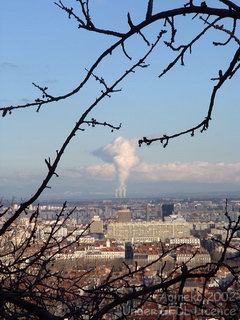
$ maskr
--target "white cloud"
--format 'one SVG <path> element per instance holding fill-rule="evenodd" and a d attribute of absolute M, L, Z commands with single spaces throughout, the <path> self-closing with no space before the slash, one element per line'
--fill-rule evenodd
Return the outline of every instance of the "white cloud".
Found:
<path fill-rule="evenodd" d="M 216 163 L 204 161 L 184 162 L 157 163 L 151 164 L 141 161 L 137 154 L 136 143 L 135 139 L 129 139 L 121 137 L 118 137 L 111 143 L 93 152 L 93 155 L 101 159 L 105 163 L 87 166 L 79 169 L 74 169 L 68 170 L 67 176 L 73 178 L 81 177 L 86 179 L 108 181 L 118 180 L 120 187 L 125 185 L 127 180 L 146 182 L 162 182 L 166 181 L 179 182 L 208 183 L 221 183 L 223 184 L 228 182 L 239 183 L 240 181 L 240 162 L 232 163 L 217 162 Z"/>
<path fill-rule="evenodd" d="M 136 149 L 137 145 L 136 141 L 124 138 L 119 136 L 111 143 L 99 149 L 94 151 L 93 154 L 98 157 L 104 161 L 112 164 L 115 168 L 117 173 L 118 181 L 118 188 L 116 191 L 116 196 L 117 194 L 121 197 L 126 194 L 126 184 L 129 176 L 133 168 L 139 163 L 139 159 L 136 153 Z"/>
<path fill-rule="evenodd" d="M 65 177 L 78 179 L 80 178 L 104 180 L 112 180 L 114 179 L 116 174 L 116 170 L 114 165 L 109 163 L 105 163 L 103 164 L 99 164 L 78 168 L 74 168 L 68 169 L 63 173 Z"/>
<path fill-rule="evenodd" d="M 234 163 L 225 163 L 221 162 L 215 163 L 197 161 L 193 162 L 182 162 L 164 163 L 150 164 L 142 162 L 132 168 L 129 178 L 136 181 L 157 182 L 167 181 L 213 183 L 217 183 L 234 182 L 232 183 L 240 182 L 240 162 Z M 85 178 L 93 180 L 112 181 L 117 178 L 117 171 L 114 164 L 106 163 L 101 164 L 91 165 L 77 169 L 72 169 L 65 172 L 65 176 L 72 178 Z"/>
<path fill-rule="evenodd" d="M 85 168 L 85 173 L 91 177 L 100 178 L 98 179 L 112 180 L 115 178 L 116 172 L 114 165 L 110 164 L 101 164 L 99 165 L 95 165 L 89 166 Z"/>
<path fill-rule="evenodd" d="M 179 162 L 160 164 L 152 164 L 142 163 L 137 166 L 134 170 L 138 175 L 138 179 L 142 179 L 146 181 L 177 181 L 200 182 L 213 183 L 236 182 L 240 182 L 240 162 L 234 163 L 225 163 L 221 162 L 217 163 L 203 162 L 198 161 L 194 162 Z"/>

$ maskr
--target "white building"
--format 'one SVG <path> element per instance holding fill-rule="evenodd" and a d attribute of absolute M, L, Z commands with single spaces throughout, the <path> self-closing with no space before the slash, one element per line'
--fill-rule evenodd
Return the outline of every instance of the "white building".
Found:
<path fill-rule="evenodd" d="M 111 239 L 115 239 L 118 241 L 147 242 L 152 242 L 161 240 L 164 241 L 171 238 L 175 238 L 190 237 L 190 231 L 192 228 L 192 224 L 182 219 L 180 220 L 176 219 L 176 220 L 164 222 L 160 221 L 140 222 L 135 222 L 137 221 L 122 223 L 124 222 L 109 223 L 107 231 L 107 237 Z"/>
<path fill-rule="evenodd" d="M 195 237 L 189 237 L 185 238 L 174 238 L 170 239 L 169 243 L 172 245 L 188 244 L 193 246 L 200 247 L 200 239 Z"/>
<path fill-rule="evenodd" d="M 176 255 L 176 262 L 178 265 L 182 265 L 182 263 L 186 263 L 188 267 L 194 267 L 204 265 L 211 262 L 211 258 L 209 253 L 205 251 L 203 252 L 196 252 L 198 253 L 191 252 L 187 252 L 181 251 L 183 252 L 177 252 Z"/>

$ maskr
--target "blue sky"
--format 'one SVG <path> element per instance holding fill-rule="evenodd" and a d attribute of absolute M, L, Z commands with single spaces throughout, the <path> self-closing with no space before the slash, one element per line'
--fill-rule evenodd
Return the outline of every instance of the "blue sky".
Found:
<path fill-rule="evenodd" d="M 119 184 L 119 168 L 112 155 L 110 160 L 106 161 L 106 157 L 96 156 L 96 150 L 104 152 L 107 145 L 113 146 L 119 137 L 127 143 L 137 160 L 129 169 L 126 181 L 128 195 L 160 195 L 165 192 L 196 191 L 240 191 L 240 153 L 238 141 L 240 137 L 239 126 L 239 74 L 225 84 L 217 99 L 212 122 L 208 132 L 192 137 L 182 137 L 171 142 L 165 150 L 158 144 L 148 147 L 138 148 L 136 141 L 143 136 L 153 137 L 164 133 L 169 134 L 196 124 L 205 116 L 213 83 L 210 79 L 218 74 L 218 70 L 226 68 L 236 47 L 231 44 L 225 48 L 211 46 L 212 40 L 220 40 L 226 37 L 212 31 L 194 47 L 192 55 L 186 54 L 185 67 L 179 65 L 164 77 L 158 80 L 158 76 L 174 55 L 161 44 L 148 60 L 151 67 L 139 70 L 122 83 L 123 91 L 102 102 L 91 115 L 99 120 L 123 125 L 121 130 L 112 133 L 106 128 L 89 128 L 74 139 L 65 154 L 58 171 L 60 178 L 52 180 L 52 188 L 43 198 L 102 196 L 113 196 Z M 75 22 L 71 20 L 51 1 L 9 0 L 1 4 L 0 21 L 0 81 L 1 89 L 0 102 L 2 106 L 22 103 L 38 98 L 38 93 L 30 83 L 34 82 L 49 87 L 50 93 L 55 95 L 65 93 L 74 88 L 85 75 L 85 68 L 89 68 L 99 54 L 113 42 L 113 38 L 86 32 L 78 29 Z M 62 102 L 44 107 L 38 114 L 34 108 L 15 112 L 11 115 L 1 119 L 0 132 L 0 197 L 8 197 L 25 198 L 34 191 L 46 172 L 44 160 L 48 156 L 52 157 L 83 110 L 100 94 L 101 87 L 92 79 L 82 93 Z M 92 15 L 97 25 L 121 31 L 128 30 L 126 15 L 128 11 L 132 13 L 133 20 L 137 22 L 145 15 L 146 0 L 128 0 L 121 1 L 95 0 L 92 6 Z M 109 83 L 131 64 L 119 50 L 101 64 L 96 72 Z M 177 38 L 185 43 L 201 29 L 202 23 L 196 20 L 179 18 L 176 22 L 179 34 Z M 138 35 L 125 45 L 130 55 L 137 59 L 148 49 Z M 144 31 L 150 41 L 154 41 L 156 33 L 163 26 L 160 22 Z M 166 5 L 158 3 L 154 11 L 166 9 Z M 75 1 L 67 0 L 66 4 L 73 6 Z M 180 5 L 182 1 L 173 2 Z"/>

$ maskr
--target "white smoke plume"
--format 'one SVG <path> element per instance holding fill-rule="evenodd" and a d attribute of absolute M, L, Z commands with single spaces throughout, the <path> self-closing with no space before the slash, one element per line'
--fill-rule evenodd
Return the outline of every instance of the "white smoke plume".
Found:
<path fill-rule="evenodd" d="M 131 169 L 139 163 L 139 159 L 136 154 L 136 148 L 137 144 L 136 141 L 131 140 L 121 137 L 117 137 L 113 142 L 98 150 L 94 151 L 94 154 L 103 160 L 114 164 L 116 168 L 118 176 L 118 180 L 119 184 L 116 190 L 115 196 L 119 198 L 126 198 L 126 183 L 130 173 Z"/>

